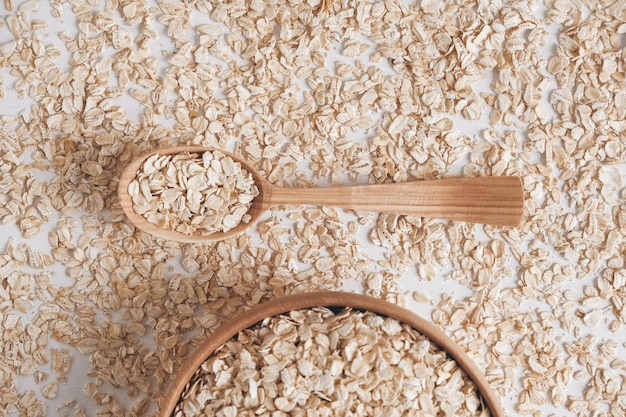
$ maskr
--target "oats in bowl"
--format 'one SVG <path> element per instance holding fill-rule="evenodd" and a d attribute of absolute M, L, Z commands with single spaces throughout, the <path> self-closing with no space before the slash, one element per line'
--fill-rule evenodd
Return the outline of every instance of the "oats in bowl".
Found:
<path fill-rule="evenodd" d="M 334 310 L 324 307 L 313 307 L 267 318 L 231 338 L 202 363 L 186 386 L 172 415 L 176 417 L 205 416 L 408 416 L 489 416 L 488 412 L 475 385 L 453 359 L 418 331 L 398 320 L 367 311 L 345 308 Z"/>

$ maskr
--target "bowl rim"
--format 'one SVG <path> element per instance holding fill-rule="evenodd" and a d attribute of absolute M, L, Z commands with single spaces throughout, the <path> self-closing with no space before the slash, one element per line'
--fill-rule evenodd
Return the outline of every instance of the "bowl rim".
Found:
<path fill-rule="evenodd" d="M 390 317 L 409 325 L 428 338 L 455 360 L 472 381 L 488 409 L 492 417 L 504 417 L 505 415 L 498 398 L 483 373 L 459 345 L 446 335 L 441 328 L 409 310 L 381 299 L 362 294 L 339 291 L 316 291 L 282 296 L 258 304 L 239 314 L 223 324 L 200 344 L 192 355 L 183 362 L 172 384 L 162 399 L 157 416 L 164 417 L 171 417 L 185 387 L 202 363 L 222 345 L 241 331 L 252 326 L 266 318 L 288 313 L 289 311 L 316 307 L 350 307 L 354 309 L 367 310 L 383 316 Z"/>

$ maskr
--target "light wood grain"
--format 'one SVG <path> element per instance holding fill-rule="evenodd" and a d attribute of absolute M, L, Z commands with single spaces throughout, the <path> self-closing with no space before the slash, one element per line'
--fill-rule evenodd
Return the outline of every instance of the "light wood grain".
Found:
<path fill-rule="evenodd" d="M 197 348 L 190 358 L 185 361 L 159 407 L 159 417 L 170 417 L 186 385 L 199 367 L 218 348 L 242 330 L 250 327 L 266 318 L 296 310 L 314 307 L 349 307 L 373 312 L 377 314 L 393 318 L 409 325 L 428 338 L 455 360 L 473 382 L 493 417 L 505 417 L 499 399 L 480 370 L 463 350 L 455 343 L 438 327 L 410 311 L 382 300 L 368 296 L 352 293 L 328 291 L 324 292 L 303 293 L 281 297 L 255 306 L 246 311 L 219 328 Z"/>
<path fill-rule="evenodd" d="M 521 182 L 518 177 L 468 177 L 374 185 L 303 189 L 272 188 L 270 193 L 266 193 L 264 205 L 269 208 L 289 204 L 329 206 L 358 210 L 409 215 L 488 224 L 499 226 L 519 226 L 523 210 L 523 200 Z"/>
<path fill-rule="evenodd" d="M 143 155 L 128 165 L 122 174 L 118 188 L 118 195 L 121 206 L 128 218 L 141 230 L 163 238 L 183 242 L 199 243 L 221 240 L 238 235 L 254 224 L 266 211 L 290 205 L 302 205 L 331 206 L 346 209 L 400 214 L 441 219 L 487 224 L 501 227 L 506 226 L 519 226 L 522 217 L 524 200 L 521 178 L 509 176 L 485 177 L 468 177 L 386 184 L 321 188 L 283 188 L 275 186 L 262 177 L 252 166 L 233 155 L 228 155 L 241 163 L 243 168 L 252 174 L 261 193 L 253 200 L 249 213 L 252 219 L 249 223 L 242 223 L 229 231 L 205 236 L 184 234 L 159 228 L 134 212 L 131 199 L 128 193 L 128 185 L 135 177 L 137 171 L 145 159 L 156 153 L 164 155 L 182 152 L 200 152 L 211 149 L 199 146 L 183 146 L 151 151 Z"/>

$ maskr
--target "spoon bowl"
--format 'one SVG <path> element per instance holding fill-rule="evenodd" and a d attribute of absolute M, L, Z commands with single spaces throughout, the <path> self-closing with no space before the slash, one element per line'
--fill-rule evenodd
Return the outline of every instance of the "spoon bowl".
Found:
<path fill-rule="evenodd" d="M 217 241 L 237 236 L 256 223 L 266 211 L 287 205 L 332 206 L 345 209 L 391 213 L 486 224 L 502 227 L 519 225 L 522 217 L 524 200 L 521 179 L 514 176 L 466 177 L 384 184 L 314 188 L 286 188 L 275 186 L 268 181 L 252 166 L 236 156 L 220 150 L 223 154 L 229 156 L 251 174 L 259 191 L 258 195 L 253 199 L 248 211 L 250 219 L 225 232 L 216 232 L 209 235 L 190 235 L 161 228 L 147 221 L 145 217 L 135 212 L 128 188 L 144 161 L 154 154 L 169 155 L 180 153 L 201 153 L 215 149 L 201 146 L 180 146 L 150 151 L 133 160 L 123 171 L 119 181 L 118 194 L 121 207 L 131 222 L 141 230 L 162 238 L 187 243 L 204 243 Z"/>

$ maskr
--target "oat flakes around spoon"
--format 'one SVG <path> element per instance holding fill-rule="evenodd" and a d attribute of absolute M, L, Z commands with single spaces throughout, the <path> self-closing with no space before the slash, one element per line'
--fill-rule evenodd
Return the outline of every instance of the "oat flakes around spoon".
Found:
<path fill-rule="evenodd" d="M 132 161 L 122 173 L 118 187 L 118 195 L 121 206 L 127 217 L 141 230 L 165 239 L 188 243 L 202 243 L 218 241 L 236 236 L 255 224 L 266 211 L 289 205 L 331 206 L 346 209 L 398 214 L 486 224 L 502 227 L 519 225 L 523 214 L 524 197 L 521 179 L 514 176 L 466 177 L 384 184 L 315 188 L 284 188 L 273 185 L 260 175 L 251 165 L 229 153 L 202 146 L 180 146 L 151 151 Z M 219 153 L 237 163 L 244 173 L 249 173 L 259 192 L 250 202 L 246 212 L 239 223 L 230 228 L 208 234 L 189 234 L 160 227 L 148 221 L 146 217 L 135 210 L 128 186 L 136 179 L 144 161 L 154 155 L 201 154 L 208 151 Z"/>

